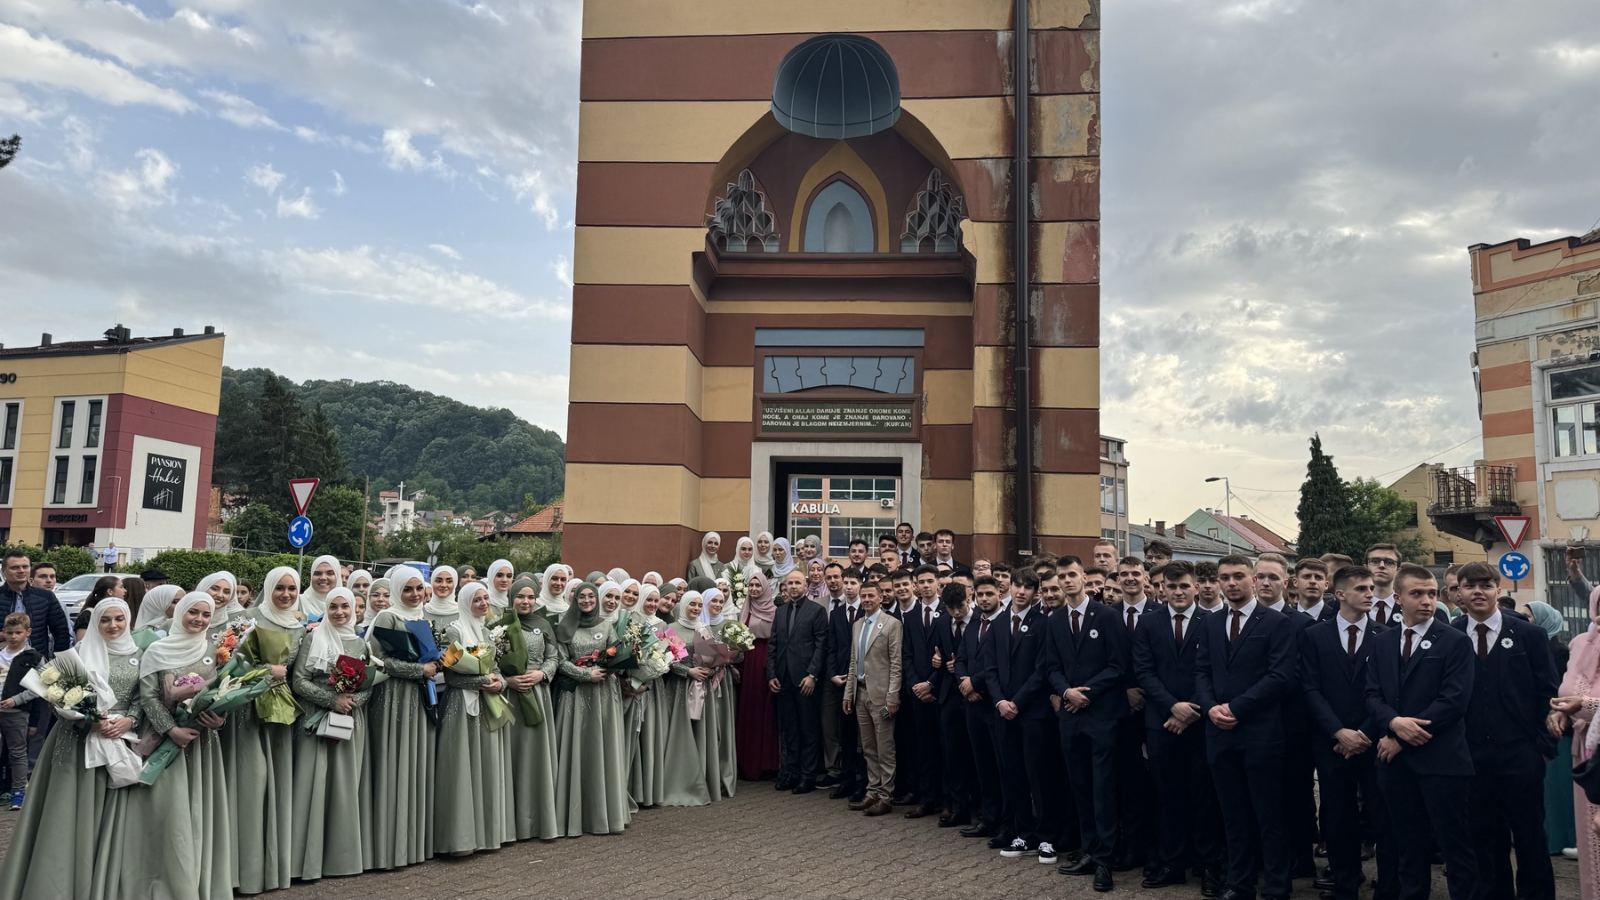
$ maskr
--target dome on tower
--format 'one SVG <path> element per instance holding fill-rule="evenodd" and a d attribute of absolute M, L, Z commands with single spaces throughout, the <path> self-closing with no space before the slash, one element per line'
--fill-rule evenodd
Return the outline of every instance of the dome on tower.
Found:
<path fill-rule="evenodd" d="M 892 127 L 900 116 L 900 89 L 896 67 L 887 52 L 877 43 L 860 35 L 828 34 L 809 39 L 790 50 L 779 65 L 773 86 L 772 112 L 777 121 L 790 131 L 816 138 L 842 139 L 868 136 Z"/>

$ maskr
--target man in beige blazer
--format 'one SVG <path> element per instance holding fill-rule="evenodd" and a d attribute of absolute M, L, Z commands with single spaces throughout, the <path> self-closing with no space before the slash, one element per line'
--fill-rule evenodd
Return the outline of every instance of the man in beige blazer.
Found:
<path fill-rule="evenodd" d="M 855 715 L 859 730 L 861 748 L 868 771 L 868 793 L 860 803 L 850 803 L 850 808 L 862 810 L 868 816 L 883 816 L 892 810 L 890 799 L 894 788 L 896 756 L 893 719 L 898 710 L 901 695 L 903 634 L 901 622 L 882 610 L 879 584 L 871 583 L 860 587 L 860 615 L 852 630 L 849 669 L 842 708 L 846 715 Z"/>

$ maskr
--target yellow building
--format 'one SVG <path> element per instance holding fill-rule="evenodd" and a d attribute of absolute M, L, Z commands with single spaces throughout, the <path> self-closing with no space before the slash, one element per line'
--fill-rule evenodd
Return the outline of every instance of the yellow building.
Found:
<path fill-rule="evenodd" d="M 1479 543 L 1441 531 L 1427 515 L 1427 510 L 1436 500 L 1436 472 L 1441 467 L 1431 464 L 1420 464 L 1388 487 L 1416 506 L 1412 527 L 1401 530 L 1394 536 L 1398 541 L 1420 540 L 1425 553 L 1423 564 L 1439 566 L 1487 560 L 1486 550 Z"/>
<path fill-rule="evenodd" d="M 136 561 L 163 549 L 204 547 L 225 337 L 208 326 L 202 334 L 136 338 L 119 325 L 97 340 L 56 342 L 46 333 L 36 347 L 0 347 L 0 542 L 15 544 L 93 546 L 115 544 L 123 561 Z"/>

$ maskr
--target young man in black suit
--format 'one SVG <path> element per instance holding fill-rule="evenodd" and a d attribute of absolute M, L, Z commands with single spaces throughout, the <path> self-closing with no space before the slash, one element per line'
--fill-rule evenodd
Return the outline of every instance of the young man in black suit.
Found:
<path fill-rule="evenodd" d="M 980 662 L 986 700 L 994 707 L 997 717 L 993 734 L 1012 843 L 1000 851 L 1005 859 L 1039 855 L 1041 861 L 1055 862 L 1052 835 L 1041 837 L 1034 799 L 1044 762 L 1036 744 L 1031 745 L 1026 736 L 1028 724 L 1048 723 L 1050 712 L 1047 689 L 1039 663 L 1044 641 L 1044 615 L 1034 602 L 1033 592 L 1020 581 L 1013 585 L 1014 602 L 989 633 L 990 648 Z M 999 587 L 993 577 L 976 579 L 979 591 L 987 584 Z"/>
<path fill-rule="evenodd" d="M 1427 568 L 1402 563 L 1392 583 L 1400 620 L 1373 638 L 1374 644 L 1368 668 L 1367 703 L 1378 734 L 1378 782 L 1392 819 L 1398 850 L 1401 900 L 1429 897 L 1432 849 L 1436 847 L 1443 854 L 1450 900 L 1472 899 L 1478 880 L 1478 866 L 1468 823 L 1469 801 L 1474 767 L 1466 736 L 1465 718 L 1474 687 L 1475 666 L 1472 642 L 1462 632 L 1434 620 L 1439 585 Z"/>
<path fill-rule="evenodd" d="M 1143 691 L 1130 676 L 1123 686 L 1127 700 L 1117 727 L 1115 762 L 1119 830 L 1112 868 L 1118 871 L 1129 870 L 1146 864 L 1149 850 L 1154 841 L 1154 825 L 1151 780 L 1146 757 Z M 1142 560 L 1128 555 L 1120 560 L 1115 572 L 1117 601 L 1112 607 L 1130 642 L 1141 617 L 1161 605 L 1147 595 L 1151 579 Z"/>
<path fill-rule="evenodd" d="M 991 849 L 1002 849 L 1009 846 L 1013 836 L 1005 833 L 1007 819 L 997 754 L 993 736 L 998 716 L 987 695 L 982 676 L 983 659 L 992 652 L 993 635 L 1003 623 L 998 586 L 990 578 L 984 586 L 974 588 L 974 610 L 971 621 L 962 636 L 953 672 L 958 690 L 966 704 L 965 708 L 969 742 L 981 798 L 977 821 L 960 832 L 965 837 L 988 838 Z M 953 584 L 957 588 L 965 592 L 965 586 Z"/>
<path fill-rule="evenodd" d="M 1283 699 L 1285 741 L 1284 754 L 1284 793 L 1285 835 L 1292 879 L 1315 878 L 1314 848 L 1318 840 L 1311 724 L 1300 683 L 1297 679 Z M 1282 609 L 1296 635 L 1296 655 L 1299 651 L 1299 634 L 1314 624 L 1321 614 L 1327 575 L 1327 565 L 1317 558 L 1306 558 L 1295 562 L 1289 584 L 1292 597 Z M 1267 559 L 1284 560 L 1276 554 L 1265 554 L 1257 560 L 1258 586 L 1263 569 L 1272 570 Z M 1318 887 L 1331 888 L 1331 883 L 1319 882 Z M 1301 595 L 1311 600 L 1309 611 Z M 1286 559 L 1277 568 L 1286 566 Z"/>
<path fill-rule="evenodd" d="M 1196 604 L 1197 589 L 1192 562 L 1172 562 L 1156 573 L 1166 584 L 1167 605 L 1146 615 L 1135 631 L 1132 644 L 1133 673 L 1145 696 L 1146 745 L 1155 793 L 1158 840 L 1152 856 L 1154 862 L 1142 886 L 1152 888 L 1185 883 L 1190 866 L 1201 869 L 1202 897 L 1213 898 L 1222 890 L 1222 820 L 1206 759 L 1202 709 L 1195 701 L 1195 665 L 1200 619 L 1209 614 Z"/>
<path fill-rule="evenodd" d="M 1545 717 L 1559 686 L 1547 636 L 1542 628 L 1502 614 L 1497 602 L 1499 579 L 1494 566 L 1482 561 L 1465 564 L 1457 573 L 1458 595 L 1467 613 L 1451 625 L 1468 636 L 1475 651 L 1474 685 L 1466 718 L 1467 739 L 1476 772 L 1470 802 L 1471 823 L 1481 879 L 1480 897 L 1516 897 L 1520 900 L 1554 900 L 1555 888 L 1545 829 L 1544 780 L 1547 760 L 1554 755 L 1555 743 L 1545 728 Z M 1517 856 L 1514 885 L 1509 853 L 1514 845 Z"/>
<path fill-rule="evenodd" d="M 827 631 L 826 616 L 822 608 L 807 599 L 805 576 L 796 568 L 789 572 L 780 584 L 782 603 L 774 617 L 766 669 L 769 690 L 774 694 L 779 742 L 780 767 L 775 786 L 779 790 L 790 789 L 798 795 L 815 791 L 821 757 L 820 745 L 821 683 L 826 673 Z"/>
<path fill-rule="evenodd" d="M 1282 702 L 1297 674 L 1297 649 L 1287 616 L 1260 605 L 1254 596 L 1252 564 L 1246 557 L 1226 556 L 1218 562 L 1218 585 L 1226 603 L 1225 609 L 1201 619 L 1199 645 L 1196 649 L 1196 702 L 1207 712 L 1206 748 L 1223 814 L 1228 854 L 1227 887 L 1220 900 L 1253 900 L 1258 877 L 1269 900 L 1289 897 L 1291 890 L 1282 808 L 1283 726 Z"/>
<path fill-rule="evenodd" d="M 1377 787 L 1375 745 L 1382 732 L 1367 708 L 1366 691 L 1374 634 L 1381 629 L 1369 617 L 1375 590 L 1371 569 L 1349 565 L 1336 572 L 1333 583 L 1338 612 L 1335 619 L 1319 622 L 1301 633 L 1301 683 L 1313 730 L 1313 748 L 1322 805 L 1322 828 L 1334 885 L 1322 895 L 1329 900 L 1356 900 L 1364 880 L 1361 857 L 1362 825 L 1360 810 L 1363 802 L 1371 811 L 1376 832 L 1378 880 L 1374 898 L 1391 900 L 1399 894 L 1390 822 Z"/>
<path fill-rule="evenodd" d="M 974 768 L 974 758 L 967 725 L 969 703 L 958 687 L 957 664 L 968 629 L 973 623 L 972 603 L 962 585 L 946 585 L 939 597 L 944 613 L 934 628 L 934 661 L 938 670 L 935 692 L 939 710 L 939 731 L 943 764 L 942 781 L 946 809 L 937 822 L 940 827 L 966 826 L 971 822 L 974 810 L 979 808 L 978 781 Z"/>
<path fill-rule="evenodd" d="M 904 569 L 895 572 L 897 586 L 903 580 L 912 580 L 915 603 L 902 617 L 904 625 L 904 679 L 908 684 L 904 715 L 910 720 L 909 736 L 917 748 L 911 759 L 917 770 L 906 770 L 904 778 L 908 784 L 914 784 L 922 804 L 906 814 L 906 818 L 920 818 L 941 813 L 943 759 L 941 754 L 939 689 L 941 672 L 933 663 L 937 628 L 944 624 L 936 568 L 930 565 L 920 565 L 914 572 Z"/>
<path fill-rule="evenodd" d="M 840 702 L 820 711 L 823 716 L 836 715 L 835 730 L 839 767 L 838 784 L 830 794 L 831 798 L 860 802 L 865 798 L 867 779 L 864 759 L 861 753 L 856 718 L 842 713 L 842 698 L 849 688 L 847 684 L 851 649 L 851 639 L 854 623 L 860 617 L 859 595 L 861 572 L 852 568 L 840 572 L 841 597 L 829 613 L 828 671 L 834 690 L 829 693 L 828 698 L 838 697 Z M 831 576 L 834 564 L 830 564 L 828 572 Z"/>
<path fill-rule="evenodd" d="M 1126 709 L 1131 657 L 1129 632 L 1117 622 L 1117 612 L 1080 594 L 1066 599 L 1062 608 L 1047 620 L 1042 665 L 1055 708 L 1063 766 L 1070 778 L 1083 848 L 1082 856 L 1059 869 L 1065 875 L 1093 874 L 1096 892 L 1113 890 L 1112 862 L 1118 827 L 1115 775 L 1116 728 Z M 1081 564 L 1075 559 L 1065 568 L 1081 572 Z"/>

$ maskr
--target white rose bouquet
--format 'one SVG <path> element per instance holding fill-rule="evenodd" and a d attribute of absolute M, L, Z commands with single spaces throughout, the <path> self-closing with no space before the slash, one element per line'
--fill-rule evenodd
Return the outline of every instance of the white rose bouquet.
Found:
<path fill-rule="evenodd" d="M 62 652 L 39 669 L 27 673 L 22 679 L 23 687 L 45 700 L 61 718 L 70 721 L 97 721 L 102 718 L 95 689 L 75 652 L 70 649 Z"/>

